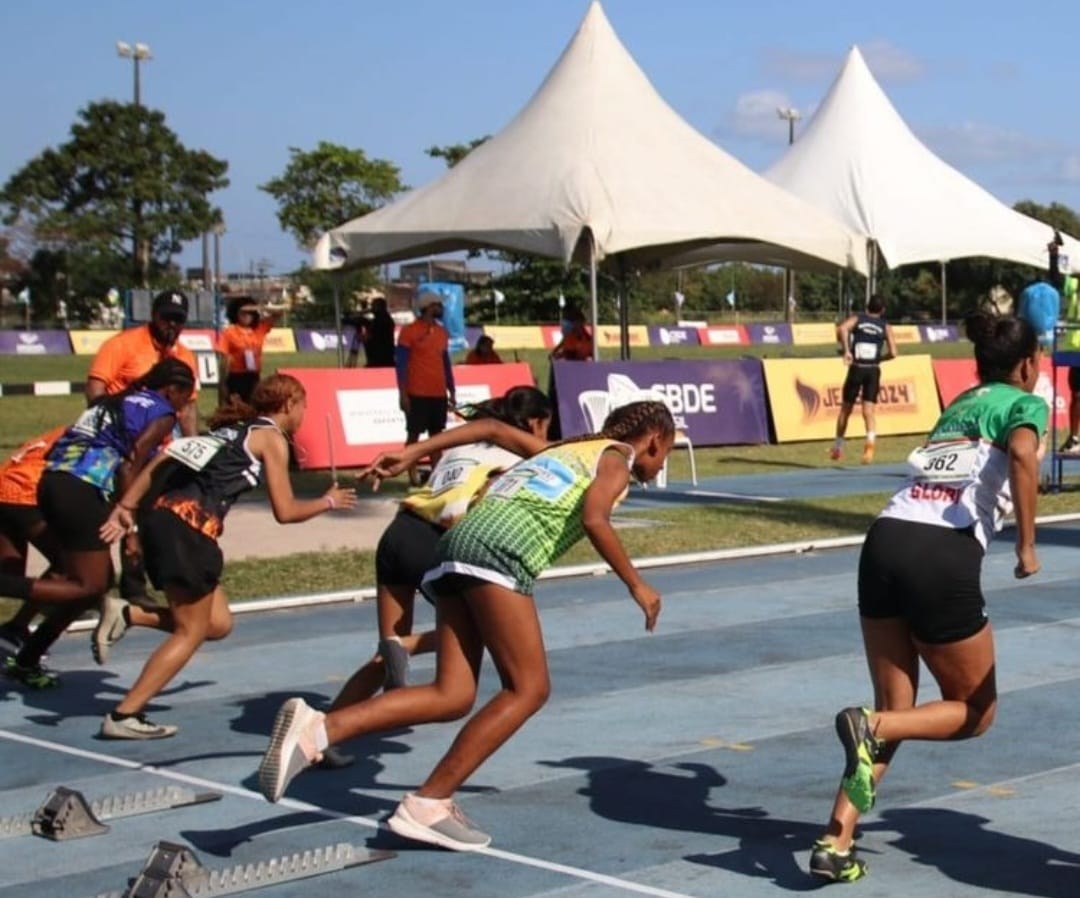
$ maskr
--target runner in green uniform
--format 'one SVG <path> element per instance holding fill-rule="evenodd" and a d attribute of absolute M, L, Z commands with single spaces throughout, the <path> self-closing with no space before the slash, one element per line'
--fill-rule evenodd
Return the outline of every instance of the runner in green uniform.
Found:
<path fill-rule="evenodd" d="M 831 881 L 853 881 L 866 875 L 866 864 L 856 856 L 852 840 L 859 814 L 873 807 L 876 787 L 902 740 L 955 740 L 978 737 L 992 725 L 997 703 L 994 642 L 979 582 L 984 551 L 1009 509 L 1016 509 L 1016 578 L 1030 577 L 1040 569 L 1035 550 L 1035 516 L 1039 466 L 1048 416 L 1047 403 L 1031 394 L 1038 378 L 1039 348 L 1035 331 L 1022 319 L 978 313 L 967 320 L 967 335 L 973 342 L 980 384 L 957 397 L 942 414 L 925 444 L 910 455 L 910 480 L 891 498 L 868 532 L 859 563 L 858 600 L 863 639 L 875 695 L 875 710 L 853 707 L 838 713 L 835 726 L 846 755 L 845 771 L 826 830 L 811 850 L 810 873 Z M 916 704 L 920 658 L 940 686 L 941 699 Z"/>
<path fill-rule="evenodd" d="M 660 595 L 640 577 L 611 524 L 610 512 L 626 493 L 632 474 L 642 482 L 651 479 L 661 468 L 674 440 L 674 421 L 661 402 L 637 402 L 613 410 L 601 433 L 555 445 L 515 466 L 495 480 L 482 500 L 439 541 L 438 566 L 425 577 L 424 589 L 435 596 L 437 605 L 437 666 L 434 684 L 402 687 L 324 715 L 297 698 L 289 699 L 279 711 L 269 746 L 259 769 L 259 786 L 266 799 L 277 802 L 293 777 L 316 761 L 326 747 L 356 735 L 466 716 L 475 702 L 481 659 L 486 648 L 500 675 L 503 688 L 465 724 L 449 750 L 418 790 L 405 796 L 388 823 L 400 835 L 457 850 L 474 850 L 490 844 L 490 837 L 468 821 L 451 798 L 467 778 L 547 701 L 550 685 L 545 650 L 532 590 L 535 577 L 584 535 L 625 584 L 644 613 L 646 628 L 652 631 L 660 611 Z"/>

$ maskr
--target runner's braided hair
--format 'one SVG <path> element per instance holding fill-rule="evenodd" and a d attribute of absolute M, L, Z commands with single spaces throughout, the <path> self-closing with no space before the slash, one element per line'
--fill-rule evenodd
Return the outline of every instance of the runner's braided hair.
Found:
<path fill-rule="evenodd" d="M 234 394 L 214 412 L 208 423 L 211 430 L 282 411 L 290 400 L 298 400 L 305 396 L 306 392 L 301 382 L 291 375 L 277 373 L 260 380 L 254 389 L 250 403 L 245 402 Z"/>
<path fill-rule="evenodd" d="M 616 408 L 607 415 L 602 429 L 597 433 L 586 434 L 566 439 L 561 443 L 570 443 L 601 439 L 607 439 L 623 442 L 637 438 L 651 432 L 655 432 L 662 438 L 674 437 L 675 429 L 674 420 L 670 411 L 664 403 L 656 400 L 646 400 L 633 402 Z"/>
<path fill-rule="evenodd" d="M 1015 368 L 1023 359 L 1034 357 L 1038 347 L 1038 339 L 1034 329 L 1026 320 L 1010 315 L 997 316 L 986 311 L 977 311 L 965 318 L 965 329 L 967 336 L 973 343 L 978 375 L 981 382 L 1006 382 Z"/>

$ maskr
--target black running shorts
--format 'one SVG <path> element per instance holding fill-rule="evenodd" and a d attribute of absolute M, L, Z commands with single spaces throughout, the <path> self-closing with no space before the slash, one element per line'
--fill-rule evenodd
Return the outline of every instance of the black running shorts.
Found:
<path fill-rule="evenodd" d="M 104 551 L 110 547 L 100 539 L 99 530 L 109 516 L 110 505 L 97 487 L 67 472 L 46 470 L 38 484 L 38 506 L 48 525 L 49 531 L 65 550 L 75 552 Z"/>
<path fill-rule="evenodd" d="M 2 534 L 24 553 L 31 534 L 44 524 L 44 519 L 39 509 L 34 505 L 30 505 L 7 503 L 0 503 L 0 534 Z"/>
<path fill-rule="evenodd" d="M 861 393 L 863 402 L 876 403 L 878 396 L 880 384 L 880 367 L 876 365 L 861 365 L 851 364 L 849 368 L 842 389 L 842 402 L 853 405 L 858 399 Z"/>
<path fill-rule="evenodd" d="M 980 579 L 983 550 L 970 527 L 962 530 L 888 518 L 877 518 L 869 530 L 860 555 L 858 582 L 858 601 L 860 616 L 876 619 L 902 617 L 908 621 L 916 638 L 927 644 L 945 644 L 968 638 L 981 630 L 987 623 Z"/>
<path fill-rule="evenodd" d="M 408 511 L 400 510 L 382 534 L 377 546 L 375 560 L 377 584 L 410 587 L 418 589 L 425 573 L 437 566 L 436 547 L 444 529 Z"/>
<path fill-rule="evenodd" d="M 152 508 L 140 516 L 140 531 L 146 569 L 153 585 L 160 590 L 181 590 L 191 600 L 202 598 L 215 590 L 220 581 L 223 569 L 223 555 L 216 541 L 196 530 L 166 508 Z M 171 598 L 179 598 L 174 592 Z"/>
<path fill-rule="evenodd" d="M 409 395 L 409 410 L 406 417 L 407 438 L 409 442 L 416 442 L 420 435 L 426 433 L 430 437 L 442 432 L 446 429 L 446 422 L 448 411 L 448 400 L 446 396 L 438 397 L 410 396 Z"/>

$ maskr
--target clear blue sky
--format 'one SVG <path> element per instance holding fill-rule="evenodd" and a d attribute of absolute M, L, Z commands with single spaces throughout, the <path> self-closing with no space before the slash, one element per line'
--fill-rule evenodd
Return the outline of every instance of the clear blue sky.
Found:
<path fill-rule="evenodd" d="M 213 197 L 223 210 L 228 230 L 222 242 L 223 268 L 238 272 L 265 258 L 273 271 L 288 271 L 306 257 L 278 227 L 273 200 L 256 186 L 284 170 L 290 146 L 311 149 L 320 139 L 341 143 L 399 164 L 407 184 L 420 187 L 444 169 L 422 151 L 496 132 L 527 102 L 574 33 L 588 6 L 587 0 L 414 0 L 335 2 L 324 0 L 194 0 L 168 4 L 143 0 L 55 0 L 46 4 L 11 1 L 0 3 L 0 81 L 5 87 L 0 162 L 3 181 L 33 156 L 66 140 L 78 110 L 90 101 L 132 96 L 132 62 L 116 56 L 115 41 L 146 42 L 155 57 L 142 66 L 142 102 L 165 111 L 168 123 L 184 143 L 228 160 L 231 186 Z M 617 34 L 666 100 L 691 124 L 755 170 L 764 169 L 785 150 L 787 127 L 774 113 L 779 104 L 811 111 L 827 91 L 850 45 L 857 44 L 901 115 L 934 151 L 1009 204 L 1023 198 L 1080 208 L 1080 119 L 1075 104 L 1080 76 L 1080 41 L 1075 3 L 1056 0 L 1030 5 L 1000 0 L 909 0 L 903 3 L 868 3 L 863 0 L 717 2 L 713 0 L 607 0 L 603 7 Z M 190 246 L 180 259 L 184 265 L 198 265 L 198 246 Z"/>

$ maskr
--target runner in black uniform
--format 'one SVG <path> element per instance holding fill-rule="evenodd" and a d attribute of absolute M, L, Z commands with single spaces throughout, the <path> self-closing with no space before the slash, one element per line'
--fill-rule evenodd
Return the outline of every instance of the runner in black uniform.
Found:
<path fill-rule="evenodd" d="M 867 312 L 851 316 L 837 326 L 837 337 L 841 347 L 845 364 L 849 366 L 842 390 L 842 402 L 836 425 L 836 438 L 829 454 L 834 461 L 841 460 L 848 421 L 857 399 L 862 396 L 862 411 L 866 433 L 862 464 L 868 464 L 873 460 L 876 435 L 875 414 L 880 382 L 880 362 L 896 356 L 896 348 L 891 329 L 884 318 L 885 302 L 879 294 L 873 294 L 867 304 Z"/>
<path fill-rule="evenodd" d="M 178 727 L 151 723 L 141 711 L 183 667 L 205 639 L 223 639 L 232 629 L 232 617 L 220 580 L 224 561 L 218 543 L 226 514 L 239 495 L 256 487 L 265 478 L 273 513 L 279 523 L 299 523 L 336 508 L 349 508 L 355 504 L 355 491 L 338 488 L 336 483 L 320 498 L 296 499 L 288 476 L 288 437 L 300 427 L 307 404 L 302 384 L 290 375 L 275 375 L 261 381 L 254 390 L 250 407 L 236 397 L 211 417 L 209 434 L 175 440 L 126 490 L 100 531 L 103 539 L 114 542 L 134 526 L 133 511 L 152 488 L 158 493 L 140 519 L 146 566 L 153 585 L 166 593 L 167 609 L 147 609 L 116 599 L 107 600 L 103 615 L 108 642 L 98 648 L 106 651 L 132 624 L 169 631 L 170 636 L 154 651 L 130 691 L 102 723 L 101 736 L 118 739 L 156 739 L 174 735 Z"/>

